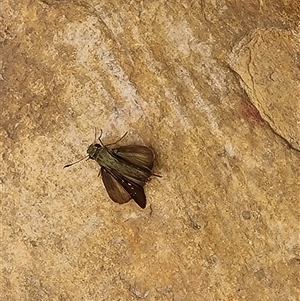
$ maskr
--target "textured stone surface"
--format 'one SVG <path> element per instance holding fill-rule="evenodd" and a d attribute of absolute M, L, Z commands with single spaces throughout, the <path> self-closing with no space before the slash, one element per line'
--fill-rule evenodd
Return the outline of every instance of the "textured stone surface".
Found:
<path fill-rule="evenodd" d="M 249 37 L 247 37 L 237 45 L 232 61 L 232 68 L 239 74 L 241 81 L 251 100 L 262 116 L 269 124 L 276 134 L 280 135 L 290 146 L 295 148 L 300 152 L 300 70 L 299 66 L 300 54 L 300 36 L 296 33 L 291 31 L 273 28 L 266 30 L 258 30 Z"/>
<path fill-rule="evenodd" d="M 22 1 L 4 0 L 1 4 L 0 36 L 1 46 L 1 96 L 0 143 L 2 152 L 0 173 L 1 209 L 1 300 L 224 300 L 298 300 L 300 250 L 299 245 L 300 146 L 299 137 L 299 22 L 300 10 L 298 1 L 251 1 L 246 3 L 205 1 L 129 1 Z M 109 198 L 98 175 L 98 165 L 93 161 L 83 162 L 68 169 L 62 169 L 63 165 L 83 156 L 94 137 L 95 127 L 104 131 L 103 142 L 112 143 L 125 132 L 129 132 L 122 144 L 137 143 L 152 146 L 157 156 L 155 171 L 164 178 L 155 178 L 145 186 L 149 206 L 143 211 L 133 202 L 123 205 L 114 204 Z"/>

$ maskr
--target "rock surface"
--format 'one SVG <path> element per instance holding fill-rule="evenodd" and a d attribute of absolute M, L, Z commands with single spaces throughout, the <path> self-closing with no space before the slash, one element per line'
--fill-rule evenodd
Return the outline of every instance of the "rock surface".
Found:
<path fill-rule="evenodd" d="M 299 35 L 300 7 L 298 1 L 250 1 L 245 2 L 221 1 L 111 1 L 3 0 L 1 6 L 0 35 L 1 47 L 1 96 L 0 143 L 2 151 L 0 180 L 1 202 L 1 300 L 186 300 L 298 300 L 300 250 L 299 241 L 300 151 L 300 58 Z M 110 144 L 128 131 L 127 135 L 119 144 L 143 144 L 153 148 L 156 154 L 154 172 L 164 177 L 151 180 L 145 187 L 148 205 L 143 211 L 132 201 L 121 206 L 110 200 L 98 175 L 99 169 L 95 161 L 82 162 L 67 169 L 61 169 L 65 164 L 84 156 L 87 148 L 93 142 L 95 129 L 103 129 L 103 141 Z"/>

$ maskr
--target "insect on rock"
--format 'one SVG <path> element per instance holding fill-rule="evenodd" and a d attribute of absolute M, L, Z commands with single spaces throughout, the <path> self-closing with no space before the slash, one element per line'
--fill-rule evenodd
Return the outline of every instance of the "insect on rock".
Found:
<path fill-rule="evenodd" d="M 109 146 L 116 144 L 124 138 L 127 132 L 117 141 L 114 143 L 104 145 L 101 139 L 102 131 L 97 141 L 95 137 L 95 142 L 88 147 L 87 151 L 88 155 L 81 159 L 73 163 L 65 165 L 64 168 L 68 167 L 85 159 L 85 158 L 95 160 L 100 166 L 99 176 L 101 174 L 103 182 L 108 194 L 113 201 L 120 204 L 126 203 L 132 199 L 142 208 L 146 208 L 146 197 L 144 191 L 144 186 L 151 176 L 162 177 L 153 173 L 152 173 L 155 157 L 153 151 L 148 147 L 140 145 L 130 145 L 113 148 Z"/>

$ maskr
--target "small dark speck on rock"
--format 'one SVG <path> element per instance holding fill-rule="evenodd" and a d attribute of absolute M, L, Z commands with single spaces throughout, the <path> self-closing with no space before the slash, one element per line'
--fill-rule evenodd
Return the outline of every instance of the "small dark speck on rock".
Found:
<path fill-rule="evenodd" d="M 246 210 L 242 212 L 242 216 L 245 220 L 249 220 L 251 218 L 250 211 Z"/>

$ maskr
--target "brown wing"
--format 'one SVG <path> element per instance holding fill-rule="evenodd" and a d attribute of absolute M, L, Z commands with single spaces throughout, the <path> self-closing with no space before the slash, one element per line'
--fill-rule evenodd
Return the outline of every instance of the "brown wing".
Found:
<path fill-rule="evenodd" d="M 115 149 L 113 149 L 114 154 L 120 157 L 124 160 L 136 166 L 149 169 L 150 170 L 152 170 L 155 156 L 152 150 L 145 146 L 135 145 L 129 145 L 127 146 L 122 146 Z"/>
<path fill-rule="evenodd" d="M 115 202 L 121 204 L 126 203 L 132 198 L 130 195 L 123 187 L 106 169 L 102 167 L 101 170 L 101 174 L 104 185 L 110 198 Z"/>
<path fill-rule="evenodd" d="M 122 204 L 127 202 L 132 199 L 142 208 L 146 208 L 146 198 L 143 187 L 125 178 L 123 178 L 117 174 L 110 172 L 102 167 L 101 169 L 101 173 L 104 185 L 111 199 L 115 202 Z"/>

